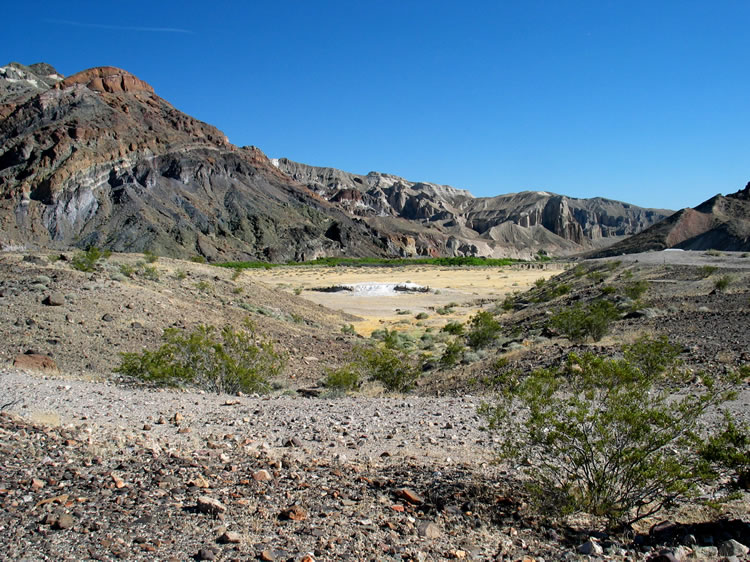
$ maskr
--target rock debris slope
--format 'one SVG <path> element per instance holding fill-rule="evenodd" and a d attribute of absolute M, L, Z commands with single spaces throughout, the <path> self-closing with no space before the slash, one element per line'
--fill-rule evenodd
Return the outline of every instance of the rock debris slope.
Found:
<path fill-rule="evenodd" d="M 257 147 L 234 147 L 218 129 L 182 113 L 156 94 L 151 86 L 126 71 L 111 67 L 93 68 L 65 78 L 45 63 L 27 66 L 13 63 L 0 68 L 0 242 L 4 247 L 83 247 L 94 244 L 118 251 L 149 251 L 178 258 L 200 254 L 211 260 L 265 259 L 274 261 L 305 260 L 334 255 L 361 256 L 463 255 L 529 257 L 540 251 L 560 255 L 603 246 L 648 227 L 669 213 L 601 199 L 580 200 L 543 192 L 527 192 L 490 198 L 474 198 L 467 191 L 429 183 L 413 183 L 393 175 L 374 173 L 364 176 L 298 164 L 285 159 L 270 161 Z"/>

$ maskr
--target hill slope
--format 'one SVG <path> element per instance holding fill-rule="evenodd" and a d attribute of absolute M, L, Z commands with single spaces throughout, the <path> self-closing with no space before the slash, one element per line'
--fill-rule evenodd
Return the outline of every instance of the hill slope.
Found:
<path fill-rule="evenodd" d="M 703 250 L 712 249 L 726 251 L 750 251 L 750 182 L 745 188 L 727 196 L 717 195 L 694 208 L 683 209 L 656 224 L 635 236 L 596 253 L 597 257 L 671 248 L 689 250 Z"/>

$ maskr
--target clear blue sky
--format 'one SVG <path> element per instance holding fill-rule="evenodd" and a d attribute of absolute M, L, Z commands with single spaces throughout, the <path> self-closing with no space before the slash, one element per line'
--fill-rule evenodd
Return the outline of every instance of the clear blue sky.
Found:
<path fill-rule="evenodd" d="M 120 66 L 151 84 L 158 94 L 182 110 L 222 129 L 234 144 L 259 146 L 267 155 L 364 173 L 375 170 L 467 189 L 480 197 L 537 188 L 577 197 L 603 196 L 646 206 L 676 208 L 695 205 L 717 193 L 734 192 L 750 180 L 750 1 L 605 0 L 425 1 L 195 1 L 63 2 L 42 1 L 6 5 L 0 39 L 0 62 L 49 62 L 65 75 L 98 65 Z"/>

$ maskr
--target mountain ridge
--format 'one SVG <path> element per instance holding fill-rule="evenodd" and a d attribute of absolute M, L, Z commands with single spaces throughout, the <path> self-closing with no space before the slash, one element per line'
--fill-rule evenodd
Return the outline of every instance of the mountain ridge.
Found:
<path fill-rule="evenodd" d="M 211 260 L 306 260 L 327 256 L 471 256 L 531 258 L 539 253 L 567 255 L 602 246 L 646 228 L 669 213 L 599 198 L 584 200 L 539 191 L 477 198 L 465 190 L 428 182 L 412 182 L 391 174 L 373 172 L 364 176 L 338 170 L 305 165 L 286 159 L 270 160 L 258 148 L 233 146 L 219 129 L 179 111 L 156 94 L 151 86 L 123 69 L 97 66 L 65 78 L 45 63 L 28 66 L 13 63 L 0 68 L 0 241 L 4 246 L 25 245 L 58 248 L 98 245 L 118 251 L 152 251 L 181 258 L 199 254 Z"/>

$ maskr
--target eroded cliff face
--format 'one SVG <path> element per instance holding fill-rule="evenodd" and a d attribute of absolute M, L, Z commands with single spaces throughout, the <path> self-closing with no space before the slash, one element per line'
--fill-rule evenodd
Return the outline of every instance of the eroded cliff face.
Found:
<path fill-rule="evenodd" d="M 119 251 L 150 251 L 183 257 L 199 254 L 212 259 L 309 259 L 329 255 L 385 255 L 387 243 L 275 168 L 258 149 L 233 147 L 218 129 L 185 115 L 157 96 L 151 86 L 123 70 L 111 67 L 91 69 L 64 79 L 52 70 L 53 80 L 36 76 L 32 67 L 16 66 L 0 75 L 4 117 L 0 123 L 0 235 L 5 246 L 31 245 L 61 247 L 95 244 Z M 337 236 L 326 235 L 335 224 Z"/>
<path fill-rule="evenodd" d="M 436 184 L 409 181 L 396 176 L 374 172 L 362 176 L 331 168 L 308 166 L 284 158 L 272 161 L 279 169 L 350 215 L 361 217 L 376 228 L 404 233 L 414 244 L 409 246 L 419 255 L 462 255 L 530 257 L 541 251 L 557 255 L 576 253 L 589 248 L 610 244 L 647 228 L 670 214 L 668 210 L 646 209 L 607 199 L 577 199 L 540 191 L 531 191 L 486 198 L 475 198 L 467 191 Z"/>

